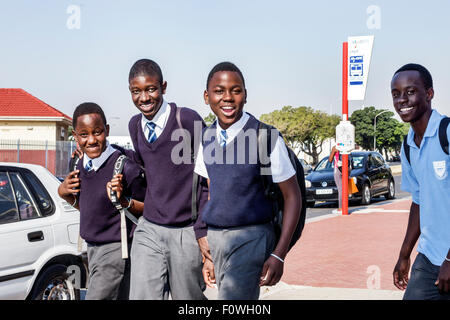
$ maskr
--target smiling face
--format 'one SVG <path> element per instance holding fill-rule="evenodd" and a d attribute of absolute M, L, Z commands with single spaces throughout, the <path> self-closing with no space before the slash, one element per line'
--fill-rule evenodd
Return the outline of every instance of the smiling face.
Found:
<path fill-rule="evenodd" d="M 419 121 L 423 116 L 431 111 L 431 101 L 434 95 L 434 92 L 432 88 L 426 89 L 419 72 L 414 70 L 409 70 L 405 71 L 402 71 L 395 74 L 391 82 L 391 92 L 393 100 L 393 104 L 396 111 L 404 122 L 414 123 Z"/>
<path fill-rule="evenodd" d="M 77 120 L 76 125 L 73 132 L 74 133 L 74 137 L 78 143 L 81 149 L 89 158 L 94 159 L 99 157 L 106 148 L 106 138 L 109 134 L 109 126 L 105 125 L 100 114 L 94 113 L 79 116 Z"/>
<path fill-rule="evenodd" d="M 247 93 L 242 79 L 238 73 L 233 71 L 219 71 L 213 75 L 204 94 L 205 103 L 210 105 L 211 109 L 218 119 L 220 126 L 224 129 L 226 129 L 241 118 L 246 100 Z"/>
<path fill-rule="evenodd" d="M 167 83 L 163 82 L 161 86 L 159 77 L 155 75 L 146 74 L 137 76 L 131 79 L 129 83 L 129 88 L 133 102 L 140 111 L 148 120 L 152 120 L 160 108 L 162 104 L 163 100 L 163 95 L 165 94 Z"/>

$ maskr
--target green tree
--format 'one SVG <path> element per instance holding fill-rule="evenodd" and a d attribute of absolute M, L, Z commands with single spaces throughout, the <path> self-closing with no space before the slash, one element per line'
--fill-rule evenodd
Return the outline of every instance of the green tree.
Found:
<path fill-rule="evenodd" d="M 214 114 L 210 112 L 204 119 L 205 122 L 207 126 L 209 126 L 213 124 L 213 123 L 216 119 L 216 118 L 215 114 Z"/>
<path fill-rule="evenodd" d="M 325 140 L 335 136 L 335 126 L 339 123 L 340 117 L 336 115 L 331 116 L 321 111 L 315 110 L 310 107 L 303 106 L 295 108 L 291 106 L 285 106 L 280 110 L 276 110 L 268 114 L 263 114 L 260 118 L 260 120 L 277 128 L 282 134 L 288 146 L 297 152 L 297 156 L 302 151 L 312 157 L 314 163 L 317 163 L 319 155 L 322 151 L 322 145 Z"/>
<path fill-rule="evenodd" d="M 394 118 L 393 119 L 394 113 L 385 109 L 376 109 L 373 105 L 353 112 L 350 118 L 351 123 L 355 126 L 355 142 L 364 149 L 369 150 L 374 150 L 375 116 L 377 116 L 376 121 L 376 149 L 386 156 L 388 151 L 392 151 L 398 154 L 400 151 L 402 141 L 404 136 L 409 128 L 409 125 L 400 122 Z"/>

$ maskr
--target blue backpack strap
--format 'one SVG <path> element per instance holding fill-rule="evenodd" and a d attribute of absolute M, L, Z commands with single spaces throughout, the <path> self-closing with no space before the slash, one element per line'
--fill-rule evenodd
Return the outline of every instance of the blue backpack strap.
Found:
<path fill-rule="evenodd" d="M 442 118 L 439 128 L 439 138 L 442 149 L 448 156 L 449 154 L 449 141 L 447 135 L 447 129 L 450 122 L 450 118 L 448 117 L 444 117 L 446 118 Z"/>

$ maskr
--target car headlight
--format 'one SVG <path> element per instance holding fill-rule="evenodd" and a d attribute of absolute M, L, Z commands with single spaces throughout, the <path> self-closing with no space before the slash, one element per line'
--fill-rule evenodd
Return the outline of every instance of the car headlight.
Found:
<path fill-rule="evenodd" d="M 305 186 L 306 188 L 310 188 L 312 185 L 310 181 L 305 179 Z"/>

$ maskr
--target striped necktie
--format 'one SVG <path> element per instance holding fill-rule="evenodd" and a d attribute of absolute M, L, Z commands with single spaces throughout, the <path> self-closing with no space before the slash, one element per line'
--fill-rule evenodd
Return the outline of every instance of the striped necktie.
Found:
<path fill-rule="evenodd" d="M 221 147 L 225 147 L 226 145 L 226 141 L 228 137 L 227 134 L 225 130 L 221 130 L 220 135 L 220 145 Z"/>
<path fill-rule="evenodd" d="M 148 138 L 148 142 L 150 143 L 154 142 L 157 138 L 156 134 L 155 129 L 156 124 L 152 122 L 147 122 L 147 128 L 149 129 Z"/>
<path fill-rule="evenodd" d="M 93 168 L 92 164 L 92 160 L 89 160 L 86 165 L 85 168 L 86 171 L 88 172 L 92 170 Z"/>

